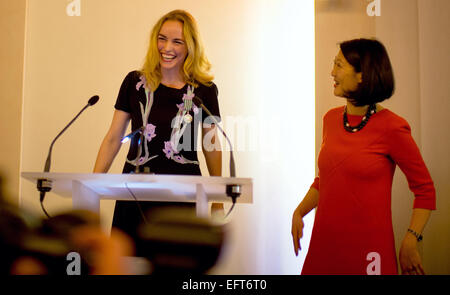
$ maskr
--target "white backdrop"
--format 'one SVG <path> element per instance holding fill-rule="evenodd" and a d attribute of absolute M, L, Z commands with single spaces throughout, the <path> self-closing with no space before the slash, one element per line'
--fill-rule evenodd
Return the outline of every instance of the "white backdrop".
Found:
<path fill-rule="evenodd" d="M 80 15 L 69 16 L 65 8 L 75 1 L 63 0 L 29 0 L 27 6 L 21 171 L 41 171 L 52 139 L 86 103 L 89 97 L 97 93 L 101 98 L 97 105 L 90 109 L 55 143 L 51 172 L 91 172 L 99 146 L 109 126 L 117 93 L 123 79 L 128 72 L 140 67 L 146 51 L 150 29 L 159 17 L 173 9 L 186 9 L 197 19 L 219 90 L 219 97 L 224 129 L 231 134 L 236 150 L 237 176 L 254 178 L 254 204 L 236 206 L 227 226 L 228 238 L 218 264 L 211 272 L 218 274 L 299 274 L 308 246 L 313 216 L 307 217 L 301 255 L 296 258 L 293 250 L 290 229 L 292 212 L 307 191 L 314 178 L 314 121 L 314 1 L 278 0 L 173 0 L 167 1 L 131 0 L 79 0 Z M 35 185 L 21 180 L 20 204 L 24 207 L 41 214 Z M 71 208 L 71 201 L 49 193 L 45 201 L 46 207 L 50 214 Z M 102 202 L 102 219 L 107 227 L 111 224 L 113 202 Z M 124 146 L 109 172 L 120 174 L 127 150 Z M 224 153 L 223 175 L 228 175 L 228 155 Z M 203 160 L 202 169 L 207 174 Z"/>

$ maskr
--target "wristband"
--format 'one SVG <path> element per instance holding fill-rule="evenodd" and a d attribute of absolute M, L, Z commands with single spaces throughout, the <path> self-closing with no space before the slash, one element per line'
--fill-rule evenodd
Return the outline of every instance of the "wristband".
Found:
<path fill-rule="evenodd" d="M 408 229 L 407 231 L 415 236 L 418 242 L 422 241 L 423 237 L 422 235 L 413 230 L 409 228 Z"/>

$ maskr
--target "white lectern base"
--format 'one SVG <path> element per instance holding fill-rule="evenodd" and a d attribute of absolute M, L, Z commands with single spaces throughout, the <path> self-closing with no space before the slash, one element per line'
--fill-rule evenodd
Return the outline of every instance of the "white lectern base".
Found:
<path fill-rule="evenodd" d="M 197 216 L 202 217 L 208 216 L 208 202 L 231 202 L 230 198 L 226 195 L 225 190 L 227 184 L 237 184 L 242 186 L 242 195 L 237 199 L 237 203 L 252 203 L 252 180 L 248 178 L 236 178 L 170 175 L 134 174 L 114 174 L 92 173 L 84 174 L 56 173 L 23 172 L 21 177 L 36 183 L 38 179 L 47 179 L 52 181 L 52 192 L 64 197 L 72 197 L 73 209 L 86 209 L 100 214 L 100 199 L 129 200 L 135 200 L 129 190 L 132 191 L 137 200 L 142 201 L 194 202 L 196 203 Z"/>

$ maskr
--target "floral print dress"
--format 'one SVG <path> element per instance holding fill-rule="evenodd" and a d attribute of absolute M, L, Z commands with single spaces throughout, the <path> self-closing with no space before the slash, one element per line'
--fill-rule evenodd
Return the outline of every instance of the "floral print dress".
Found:
<path fill-rule="evenodd" d="M 134 173 L 138 165 L 140 172 L 160 174 L 195 175 L 201 175 L 197 154 L 197 143 L 201 133 L 199 125 L 208 121 L 208 115 L 192 102 L 194 96 L 200 97 L 204 104 L 220 122 L 220 115 L 218 101 L 218 91 L 216 85 L 207 86 L 200 84 L 195 88 L 187 84 L 183 88 L 179 89 L 168 87 L 162 84 L 153 93 L 148 87 L 144 77 L 139 71 L 133 71 L 128 74 L 123 81 L 115 105 L 115 109 L 129 113 L 131 117 L 131 131 L 137 131 L 130 138 L 129 149 L 122 173 Z M 113 225 L 123 230 L 133 237 L 137 226 L 142 222 L 138 208 L 134 202 L 126 201 L 117 201 L 114 214 Z M 141 202 L 142 210 L 151 209 L 156 202 Z"/>

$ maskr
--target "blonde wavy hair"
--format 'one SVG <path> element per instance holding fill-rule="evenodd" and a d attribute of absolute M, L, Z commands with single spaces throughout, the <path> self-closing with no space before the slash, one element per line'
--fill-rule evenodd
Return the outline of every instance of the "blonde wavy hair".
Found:
<path fill-rule="evenodd" d="M 189 84 L 197 88 L 199 83 L 210 86 L 214 77 L 209 73 L 211 66 L 204 52 L 204 49 L 197 26 L 196 22 L 192 15 L 183 10 L 174 10 L 163 16 L 154 26 L 151 33 L 149 46 L 144 64 L 140 72 L 145 76 L 147 83 L 151 90 L 155 91 L 161 82 L 162 75 L 160 65 L 160 54 L 157 46 L 159 33 L 164 23 L 169 20 L 179 21 L 183 26 L 183 34 L 187 48 L 187 56 L 184 62 L 182 71 L 184 80 Z"/>

